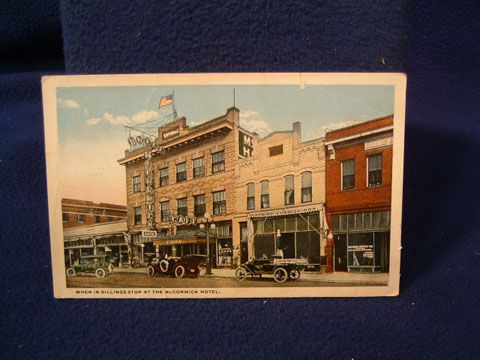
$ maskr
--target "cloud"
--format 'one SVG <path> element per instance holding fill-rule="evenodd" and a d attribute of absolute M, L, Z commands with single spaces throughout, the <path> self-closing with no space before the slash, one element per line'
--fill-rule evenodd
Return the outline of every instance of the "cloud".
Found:
<path fill-rule="evenodd" d="M 242 111 L 240 114 L 240 118 L 242 119 L 246 119 L 253 116 L 258 116 L 259 114 L 258 112 L 249 110 L 245 110 L 247 111 Z"/>
<path fill-rule="evenodd" d="M 336 123 L 332 123 L 321 126 L 317 129 L 316 133 L 321 136 L 324 136 L 326 132 L 354 125 L 358 123 L 362 122 L 362 120 L 347 120 L 345 121 Z"/>
<path fill-rule="evenodd" d="M 105 113 L 98 117 L 87 119 L 86 122 L 89 125 L 98 125 L 99 122 L 103 120 L 113 125 L 129 125 L 138 123 L 142 123 L 153 119 L 159 116 L 158 112 L 154 111 L 148 111 L 146 110 L 135 114 L 131 116 L 121 115 L 114 115 L 110 113 Z"/>
<path fill-rule="evenodd" d="M 240 112 L 240 126 L 241 126 L 250 131 L 258 133 L 261 137 L 267 135 L 273 131 L 269 124 L 263 120 L 258 112 L 250 110 L 245 110 L 247 111 Z"/>
<path fill-rule="evenodd" d="M 69 108 L 79 108 L 80 106 L 75 100 L 67 99 L 63 102 L 65 102 L 65 105 Z"/>

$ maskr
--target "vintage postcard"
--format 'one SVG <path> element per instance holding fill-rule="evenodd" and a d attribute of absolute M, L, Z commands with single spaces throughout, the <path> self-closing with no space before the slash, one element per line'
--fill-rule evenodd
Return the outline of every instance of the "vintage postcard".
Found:
<path fill-rule="evenodd" d="M 207 298 L 395 296 L 399 292 L 406 81 L 405 74 L 385 73 L 226 73 L 222 74 L 176 74 L 57 76 L 43 78 L 46 154 L 54 295 L 58 298 Z"/>

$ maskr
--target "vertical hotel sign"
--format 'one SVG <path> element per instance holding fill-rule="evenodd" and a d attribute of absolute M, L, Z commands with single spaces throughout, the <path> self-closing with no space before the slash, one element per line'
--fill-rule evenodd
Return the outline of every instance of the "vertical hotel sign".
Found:
<path fill-rule="evenodd" d="M 144 162 L 145 170 L 145 181 L 146 203 L 146 220 L 147 228 L 151 230 L 155 230 L 155 212 L 154 189 L 154 182 L 153 165 L 151 159 L 152 155 L 151 148 L 145 151 L 145 164 Z"/>

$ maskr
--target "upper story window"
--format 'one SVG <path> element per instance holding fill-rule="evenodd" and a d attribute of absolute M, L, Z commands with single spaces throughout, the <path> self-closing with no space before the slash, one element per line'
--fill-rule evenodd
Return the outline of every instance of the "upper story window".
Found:
<path fill-rule="evenodd" d="M 132 178 L 133 184 L 133 192 L 136 193 L 140 192 L 141 190 L 141 185 L 140 176 L 135 176 Z"/>
<path fill-rule="evenodd" d="M 77 217 L 78 223 L 85 223 L 86 219 L 86 215 L 84 214 L 78 214 L 78 219 Z"/>
<path fill-rule="evenodd" d="M 163 222 L 169 221 L 169 201 L 165 201 L 160 203 L 160 220 Z"/>
<path fill-rule="evenodd" d="M 224 151 L 220 151 L 212 154 L 212 174 L 219 172 L 225 171 L 225 153 Z"/>
<path fill-rule="evenodd" d="M 180 198 L 182 199 L 177 199 L 177 215 L 181 215 L 186 216 L 188 215 L 188 211 L 187 198 Z"/>
<path fill-rule="evenodd" d="M 222 214 L 226 214 L 226 202 L 225 191 L 220 191 L 216 192 L 213 192 L 213 214 L 216 215 Z"/>
<path fill-rule="evenodd" d="M 269 181 L 267 180 L 261 182 L 261 208 L 269 208 Z"/>
<path fill-rule="evenodd" d="M 283 154 L 283 144 L 281 144 L 269 148 L 269 155 L 270 157 L 278 155 Z"/>
<path fill-rule="evenodd" d="M 346 190 L 353 189 L 355 186 L 355 162 L 356 161 L 352 160 L 341 161 L 342 171 L 342 190 Z"/>
<path fill-rule="evenodd" d="M 285 182 L 284 201 L 285 205 L 291 205 L 295 203 L 294 198 L 294 175 L 290 175 L 285 177 Z"/>
<path fill-rule="evenodd" d="M 67 213 L 62 213 L 62 221 L 64 222 L 68 222 L 69 220 L 69 214 Z"/>
<path fill-rule="evenodd" d="M 177 164 L 176 167 L 176 181 L 179 182 L 187 180 L 187 167 L 186 162 L 182 162 L 184 163 Z"/>
<path fill-rule="evenodd" d="M 204 157 L 199 157 L 201 158 L 194 159 L 193 162 L 193 178 L 196 178 L 205 176 L 205 161 Z"/>
<path fill-rule="evenodd" d="M 370 156 L 367 157 L 368 163 L 368 185 L 369 187 L 374 186 L 378 186 L 382 184 L 382 154 L 378 154 Z"/>
<path fill-rule="evenodd" d="M 306 172 L 302 174 L 302 182 L 301 195 L 301 199 L 302 203 L 311 202 L 312 200 L 312 173 L 310 172 Z"/>
<path fill-rule="evenodd" d="M 206 208 L 205 195 L 203 194 L 199 195 L 194 196 L 194 216 L 199 217 L 203 217 L 206 212 Z"/>
<path fill-rule="evenodd" d="M 160 170 L 160 187 L 167 186 L 169 183 L 169 174 L 168 167 L 166 167 L 161 169 Z"/>
<path fill-rule="evenodd" d="M 138 207 L 134 207 L 134 224 L 137 225 L 141 224 L 142 222 L 142 215 L 141 208 L 139 205 Z"/>
<path fill-rule="evenodd" d="M 95 223 L 100 223 L 101 221 L 100 216 L 96 215 L 94 218 Z"/>
<path fill-rule="evenodd" d="M 255 187 L 254 183 L 250 183 L 248 184 L 247 185 L 247 210 L 254 210 L 255 208 Z"/>

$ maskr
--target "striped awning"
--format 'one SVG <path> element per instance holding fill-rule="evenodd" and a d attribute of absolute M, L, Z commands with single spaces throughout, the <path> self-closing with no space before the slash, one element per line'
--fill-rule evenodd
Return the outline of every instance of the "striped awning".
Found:
<path fill-rule="evenodd" d="M 153 245 L 158 246 L 183 245 L 181 244 L 204 244 L 206 243 L 206 239 L 200 238 L 185 238 L 183 239 L 178 239 L 162 240 L 158 240 L 153 242 Z M 214 242 L 214 239 L 210 239 L 213 240 Z"/>

